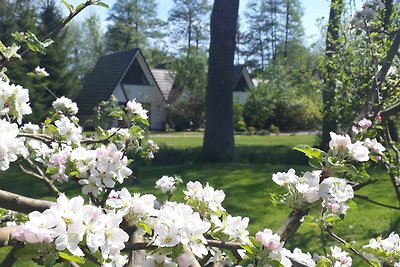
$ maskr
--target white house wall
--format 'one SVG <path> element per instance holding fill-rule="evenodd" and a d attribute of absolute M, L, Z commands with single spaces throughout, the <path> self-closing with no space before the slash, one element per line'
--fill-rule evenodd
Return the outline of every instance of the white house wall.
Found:
<path fill-rule="evenodd" d="M 151 109 L 150 112 L 150 126 L 152 130 L 161 130 L 164 128 L 165 112 L 165 107 L 166 103 L 158 88 L 150 85 L 124 85 L 124 88 L 129 100 L 136 99 L 136 101 L 145 104 L 150 104 Z M 113 93 L 117 100 L 121 102 L 125 102 L 126 100 L 124 93 L 123 93 L 121 85 L 118 85 L 115 89 Z"/>
<path fill-rule="evenodd" d="M 237 103 L 242 104 L 242 105 L 246 103 L 247 99 L 249 93 L 247 92 L 233 92 L 233 99 L 234 103 Z"/>

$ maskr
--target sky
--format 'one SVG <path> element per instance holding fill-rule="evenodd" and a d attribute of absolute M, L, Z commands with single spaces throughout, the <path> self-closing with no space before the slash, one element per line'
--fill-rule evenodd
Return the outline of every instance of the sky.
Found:
<path fill-rule="evenodd" d="M 320 31 L 317 25 L 317 20 L 322 18 L 326 21 L 329 16 L 329 5 L 330 1 L 326 0 L 301 0 L 302 5 L 304 12 L 303 20 L 303 24 L 305 31 L 305 36 L 304 40 L 306 44 L 310 44 L 317 40 L 320 36 Z M 173 5 L 173 0 L 158 0 L 159 5 L 158 10 L 160 18 L 166 20 L 168 16 L 168 12 Z M 86 16 L 90 14 L 90 12 L 96 12 L 101 18 L 104 23 L 105 28 L 107 15 L 108 10 L 104 8 L 100 7 L 90 7 L 80 15 L 81 18 Z M 243 12 L 246 6 L 247 0 L 240 0 L 240 11 L 238 12 Z M 111 7 L 115 2 L 117 0 L 102 0 L 106 3 Z M 74 5 L 83 2 L 83 0 L 69 0 L 70 3 Z"/>

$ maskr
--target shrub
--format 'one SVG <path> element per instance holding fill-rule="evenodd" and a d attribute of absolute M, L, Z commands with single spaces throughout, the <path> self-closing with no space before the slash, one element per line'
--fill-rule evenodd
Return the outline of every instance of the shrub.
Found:
<path fill-rule="evenodd" d="M 204 126 L 204 102 L 196 102 L 186 99 L 182 99 L 168 106 L 166 112 L 166 116 L 167 128 L 172 128 L 176 131 L 191 130 L 197 130 Z"/>
<path fill-rule="evenodd" d="M 243 115 L 245 123 L 249 127 L 253 127 L 257 129 L 262 129 L 264 128 L 268 118 L 272 115 L 275 106 L 275 102 L 274 98 L 272 94 L 268 89 L 266 85 L 260 85 L 251 91 L 245 104 L 243 108 Z"/>

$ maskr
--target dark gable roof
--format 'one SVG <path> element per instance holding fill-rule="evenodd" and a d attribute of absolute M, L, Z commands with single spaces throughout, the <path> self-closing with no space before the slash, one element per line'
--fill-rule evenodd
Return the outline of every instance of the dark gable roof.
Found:
<path fill-rule="evenodd" d="M 243 76 L 244 80 L 245 79 L 247 87 L 250 89 L 255 87 L 253 82 L 247 69 L 245 65 L 235 65 L 234 68 L 234 72 L 233 79 L 234 83 L 233 85 L 233 89 L 234 91 L 239 82 L 241 77 Z"/>
<path fill-rule="evenodd" d="M 84 115 L 93 114 L 93 108 L 97 106 L 102 101 L 109 99 L 113 91 L 121 80 L 138 52 L 141 51 L 137 48 L 106 55 L 100 58 L 90 75 L 87 78 L 78 97 L 77 102 L 79 109 L 79 113 Z"/>

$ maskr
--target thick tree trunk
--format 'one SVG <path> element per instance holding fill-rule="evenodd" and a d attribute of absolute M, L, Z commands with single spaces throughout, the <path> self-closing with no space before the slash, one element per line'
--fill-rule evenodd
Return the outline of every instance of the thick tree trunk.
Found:
<path fill-rule="evenodd" d="M 329 63 L 326 70 L 326 77 L 324 77 L 325 83 L 322 94 L 323 100 L 323 114 L 322 129 L 321 148 L 326 149 L 331 136 L 328 134 L 332 131 L 336 131 L 337 126 L 336 119 L 336 114 L 332 113 L 332 108 L 334 103 L 335 91 L 335 82 L 332 76 L 334 70 Z M 331 0 L 331 4 L 328 25 L 326 41 L 326 56 L 329 60 L 338 50 L 338 44 L 340 25 L 341 16 L 343 12 L 344 6 L 343 0 Z"/>
<path fill-rule="evenodd" d="M 239 0 L 215 0 L 211 17 L 211 36 L 209 52 L 208 72 L 206 94 L 206 113 L 205 132 L 203 146 L 203 151 L 206 158 L 211 161 L 218 160 L 229 160 L 234 157 L 235 149 L 234 138 L 233 115 L 233 82 L 234 64 L 235 38 L 238 15 Z"/>

